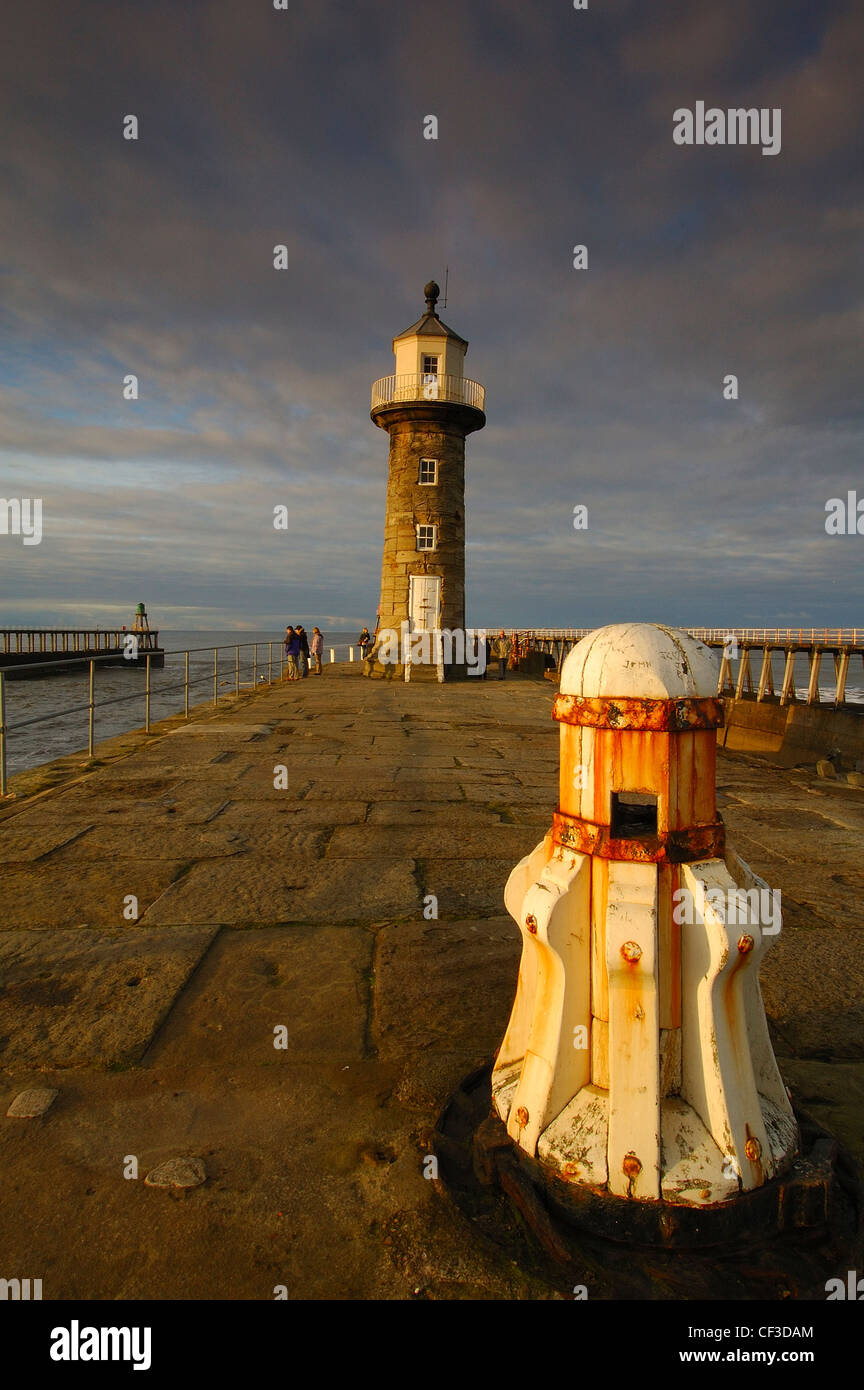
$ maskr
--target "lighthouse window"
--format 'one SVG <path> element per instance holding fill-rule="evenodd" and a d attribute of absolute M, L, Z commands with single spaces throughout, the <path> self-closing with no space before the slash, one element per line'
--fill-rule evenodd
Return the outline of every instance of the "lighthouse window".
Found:
<path fill-rule="evenodd" d="M 419 485 L 436 485 L 438 480 L 437 474 L 438 466 L 438 460 L 434 459 L 421 459 L 419 465 Z"/>
<path fill-rule="evenodd" d="M 422 373 L 425 378 L 433 377 L 437 376 L 438 368 L 438 355 L 423 355 L 422 360 Z"/>
<path fill-rule="evenodd" d="M 417 525 L 416 531 L 417 537 L 417 551 L 430 551 L 436 549 L 437 537 L 437 526 L 433 525 Z"/>
<path fill-rule="evenodd" d="M 611 817 L 610 838 L 615 839 L 643 839 L 656 836 L 658 832 L 657 796 L 636 792 L 622 791 L 611 795 Z"/>

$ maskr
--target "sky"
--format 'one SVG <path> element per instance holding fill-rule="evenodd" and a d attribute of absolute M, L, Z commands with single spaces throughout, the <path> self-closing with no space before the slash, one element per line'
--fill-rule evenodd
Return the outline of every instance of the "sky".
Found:
<path fill-rule="evenodd" d="M 0 63 L 0 498 L 42 499 L 42 541 L 0 533 L 0 627 L 126 623 L 140 599 L 162 629 L 373 626 L 379 595 L 388 440 L 369 420 L 371 382 L 393 370 L 392 339 L 422 314 L 425 281 L 450 279 L 442 318 L 470 343 L 465 372 L 487 388 L 487 426 L 467 439 L 467 623 L 568 628 L 631 620 L 705 626 L 864 626 L 860 601 L 864 534 L 827 535 L 828 499 L 864 494 L 862 383 L 864 12 L 858 0 L 592 0 L 580 11 L 567 0 L 440 0 L 432 7 L 392 1 L 171 0 L 35 0 L 10 12 Z M 781 110 L 781 147 L 675 144 L 673 112 L 705 107 Z M 123 380 L 138 376 L 139 400 L 124 400 Z M 138 140 L 122 138 L 128 114 L 138 117 Z M 288 529 L 273 528 L 274 507 L 288 507 Z M 287 246 L 287 268 L 274 269 L 274 245 Z M 587 246 L 587 269 L 574 269 L 574 246 Z M 427 115 L 438 117 L 438 139 L 424 139 Z M 574 507 L 587 507 L 587 528 L 574 530 Z M 738 377 L 738 399 L 723 398 L 728 375 Z"/>

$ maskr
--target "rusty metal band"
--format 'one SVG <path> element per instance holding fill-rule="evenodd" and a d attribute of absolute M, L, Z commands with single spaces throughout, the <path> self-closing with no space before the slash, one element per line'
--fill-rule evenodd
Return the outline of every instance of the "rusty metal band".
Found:
<path fill-rule="evenodd" d="M 667 831 L 639 838 L 612 838 L 609 827 L 571 816 L 556 809 L 553 818 L 553 841 L 563 848 L 602 858 L 636 862 L 683 863 L 709 858 L 722 858 L 725 846 L 725 827 L 722 819 L 696 825 L 683 830 Z"/>
<path fill-rule="evenodd" d="M 654 732 L 681 732 L 714 729 L 724 726 L 724 700 L 718 697 L 662 699 L 591 697 L 559 694 L 554 701 L 552 716 L 555 720 L 572 725 L 602 729 Z"/>

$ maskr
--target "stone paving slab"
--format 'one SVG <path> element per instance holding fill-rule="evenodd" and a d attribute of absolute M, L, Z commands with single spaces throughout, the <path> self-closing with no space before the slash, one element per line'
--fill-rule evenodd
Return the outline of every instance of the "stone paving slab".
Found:
<path fill-rule="evenodd" d="M 263 826 L 259 800 L 239 798 L 226 802 L 218 817 L 219 823 L 227 829 L 238 831 L 256 842 L 271 826 L 277 829 L 283 821 L 287 827 L 317 827 L 330 829 L 337 826 L 362 823 L 366 818 L 369 807 L 366 801 L 335 802 L 322 799 L 297 802 L 288 797 L 285 804 L 268 804 L 268 814 Z"/>
<path fill-rule="evenodd" d="M 228 828 L 179 823 L 150 827 L 145 838 L 136 844 L 127 827 L 110 823 L 92 826 L 68 848 L 61 849 L 51 856 L 51 868 L 65 861 L 105 860 L 110 861 L 129 860 L 139 862 L 164 860 L 197 861 L 236 855 L 249 848 L 248 840 L 238 831 Z"/>
<path fill-rule="evenodd" d="M 467 826 L 471 827 L 500 825 L 506 822 L 499 812 L 474 804 L 455 802 L 442 803 L 391 801 L 370 804 L 365 819 L 367 826 L 386 826 L 406 829 L 415 825 Z"/>
<path fill-rule="evenodd" d="M 12 865 L 31 862 L 77 840 L 88 831 L 88 826 L 78 828 L 64 827 L 59 821 L 50 826 L 46 823 L 23 825 L 18 821 L 8 826 L 0 841 L 0 865 Z"/>
<path fill-rule="evenodd" d="M 224 1067 L 229 1075 L 240 1058 L 245 1065 L 271 1068 L 290 1089 L 292 1073 L 298 1062 L 356 1064 L 366 1056 L 366 1021 L 371 985 L 368 981 L 375 939 L 370 933 L 322 926 L 290 929 L 264 928 L 253 933 L 222 932 L 145 1059 L 145 1065 L 183 1070 L 191 1040 L 201 1039 L 213 1067 Z"/>
<path fill-rule="evenodd" d="M 124 927 L 134 931 L 135 922 L 123 919 L 125 899 L 131 894 L 138 899 L 138 921 L 187 868 L 181 861 L 130 859 L 119 861 L 80 861 L 70 850 L 70 858 L 63 862 L 5 869 L 0 877 L 0 932 L 15 928 L 54 930 L 67 927 Z"/>
<path fill-rule="evenodd" d="M 296 853 L 277 858 L 249 852 L 234 859 L 195 866 L 148 910 L 145 920 L 148 926 L 179 921 L 202 923 L 217 918 L 227 926 L 255 928 L 279 923 L 375 920 L 395 913 L 402 914 L 421 907 L 412 859 L 392 860 L 383 865 L 365 861 L 330 861 L 302 857 Z"/>
<path fill-rule="evenodd" d="M 19 930 L 0 933 L 0 1067 L 76 1067 L 87 1065 L 110 1067 L 139 1059 L 216 934 L 218 927 L 181 927 L 166 931 L 54 930 L 48 933 Z"/>
<path fill-rule="evenodd" d="M 327 858 L 365 859 L 373 856 L 422 857 L 426 862 L 437 863 L 450 859 L 466 859 L 511 858 L 514 863 L 534 847 L 536 840 L 530 828 L 500 824 L 494 825 L 471 825 L 464 821 L 460 827 L 425 821 L 413 825 L 377 824 L 336 828 L 327 847 Z"/>

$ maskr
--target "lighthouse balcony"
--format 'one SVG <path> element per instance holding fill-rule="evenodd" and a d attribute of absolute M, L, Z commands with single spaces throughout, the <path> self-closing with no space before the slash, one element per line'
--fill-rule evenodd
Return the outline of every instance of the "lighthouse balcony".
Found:
<path fill-rule="evenodd" d="M 475 381 L 451 375 L 410 373 L 389 375 L 376 381 L 372 386 L 371 407 L 372 411 L 394 404 L 415 401 L 435 401 L 450 402 L 468 406 L 481 411 L 485 410 L 485 388 Z"/>

